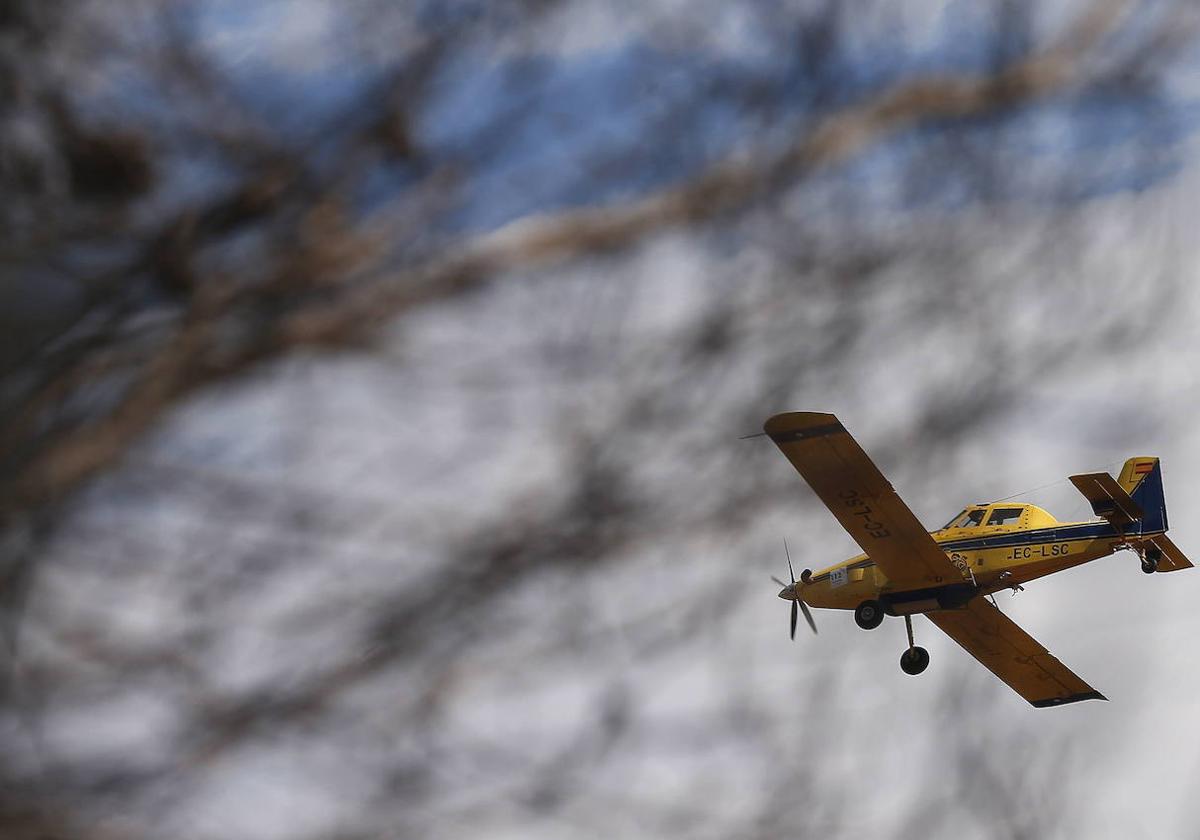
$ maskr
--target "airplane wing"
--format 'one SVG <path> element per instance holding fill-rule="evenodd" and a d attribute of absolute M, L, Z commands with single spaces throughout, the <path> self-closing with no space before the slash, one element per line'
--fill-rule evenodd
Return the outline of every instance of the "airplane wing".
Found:
<path fill-rule="evenodd" d="M 961 582 L 964 575 L 951 562 L 874 464 L 833 414 L 808 412 L 777 414 L 766 421 L 764 429 L 818 496 L 895 587 L 905 589 Z"/>
<path fill-rule="evenodd" d="M 930 620 L 999 678 L 1035 707 L 1046 707 L 1092 699 L 1107 699 L 1075 674 L 985 598 L 975 597 L 962 609 L 932 611 L 926 614 Z"/>

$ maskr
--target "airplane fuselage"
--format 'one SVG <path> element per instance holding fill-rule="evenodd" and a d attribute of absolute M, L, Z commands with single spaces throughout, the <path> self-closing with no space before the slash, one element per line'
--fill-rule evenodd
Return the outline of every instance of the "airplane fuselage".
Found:
<path fill-rule="evenodd" d="M 809 605 L 820 608 L 853 609 L 866 600 L 880 600 L 891 613 L 902 614 L 955 606 L 978 594 L 989 594 L 1104 557 L 1128 546 L 1128 538 L 1152 536 L 1163 532 L 1134 530 L 1124 533 L 1104 521 L 1060 523 L 1035 505 L 1011 505 L 977 506 L 978 510 L 990 511 L 994 507 L 1022 508 L 1021 523 L 991 527 L 947 527 L 930 534 L 961 574 L 960 578 L 937 581 L 919 590 L 897 589 L 866 554 L 860 554 L 808 576 L 800 586 L 801 596 Z"/>

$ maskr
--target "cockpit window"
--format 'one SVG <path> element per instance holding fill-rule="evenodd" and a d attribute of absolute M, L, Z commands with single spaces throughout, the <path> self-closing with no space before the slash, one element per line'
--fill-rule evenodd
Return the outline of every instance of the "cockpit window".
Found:
<path fill-rule="evenodd" d="M 982 524 L 983 519 L 986 509 L 980 509 L 966 510 L 951 521 L 945 528 L 963 528 L 976 527 Z"/>
<path fill-rule="evenodd" d="M 1020 508 L 995 508 L 992 512 L 988 520 L 988 525 L 991 526 L 1013 524 L 1017 522 L 1024 510 Z"/>
<path fill-rule="evenodd" d="M 943 526 L 940 530 L 945 530 L 954 527 L 955 523 L 959 521 L 962 517 L 965 512 L 964 510 L 957 514 Z"/>

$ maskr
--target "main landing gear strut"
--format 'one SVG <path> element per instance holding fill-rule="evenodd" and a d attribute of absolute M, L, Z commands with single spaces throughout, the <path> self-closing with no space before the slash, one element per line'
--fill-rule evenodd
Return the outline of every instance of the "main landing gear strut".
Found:
<path fill-rule="evenodd" d="M 909 645 L 907 649 L 900 658 L 900 667 L 906 674 L 915 675 L 922 673 L 929 665 L 930 657 L 927 651 L 923 648 L 915 645 L 911 620 L 911 616 L 904 615 Z"/>
<path fill-rule="evenodd" d="M 915 675 L 922 673 L 929 666 L 930 656 L 925 649 L 915 645 L 911 616 L 906 614 L 904 617 L 908 640 L 908 647 L 900 658 L 900 667 L 906 674 Z M 854 618 L 860 628 L 870 630 L 879 627 L 883 620 L 885 613 L 883 605 L 878 600 L 865 600 L 854 609 Z"/>

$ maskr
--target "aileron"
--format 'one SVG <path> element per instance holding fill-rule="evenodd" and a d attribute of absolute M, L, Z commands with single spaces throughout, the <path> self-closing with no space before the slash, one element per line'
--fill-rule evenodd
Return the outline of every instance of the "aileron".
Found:
<path fill-rule="evenodd" d="M 1065 704 L 1090 699 L 1106 699 L 1053 656 L 1039 643 L 984 598 L 975 598 L 963 609 L 934 611 L 927 614 L 928 618 L 994 674 L 1034 706 L 1040 707 Z"/>

